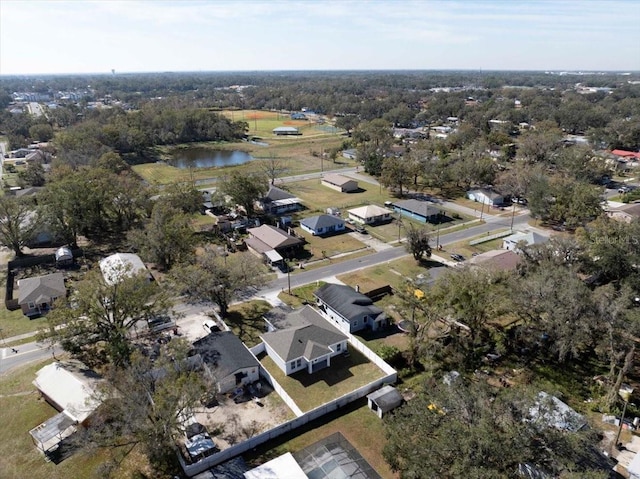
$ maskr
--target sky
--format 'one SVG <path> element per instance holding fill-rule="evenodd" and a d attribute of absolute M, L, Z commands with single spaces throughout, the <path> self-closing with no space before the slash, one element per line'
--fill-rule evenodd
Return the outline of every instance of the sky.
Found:
<path fill-rule="evenodd" d="M 422 70 L 461 69 L 465 70 L 640 71 L 640 0 L 438 0 L 297 0 L 222 0 L 200 1 L 74 0 L 0 0 L 0 75 L 51 73 L 106 73 L 117 72 L 311 70 Z"/>

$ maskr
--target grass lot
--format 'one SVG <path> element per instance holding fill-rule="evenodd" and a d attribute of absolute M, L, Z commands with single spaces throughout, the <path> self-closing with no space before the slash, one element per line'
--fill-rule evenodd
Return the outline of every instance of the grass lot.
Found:
<path fill-rule="evenodd" d="M 463 255 L 467 259 L 471 258 L 474 253 L 480 254 L 485 252 L 502 248 L 503 240 L 505 238 L 500 238 L 492 240 L 486 242 L 474 245 L 470 245 L 468 240 L 452 244 L 446 246 L 444 250 L 447 253 L 455 253 Z M 492 232 L 492 234 L 497 233 L 500 231 Z M 471 238 L 473 239 L 477 239 L 482 237 Z"/>
<path fill-rule="evenodd" d="M 428 277 L 428 268 L 420 265 L 411 257 L 406 257 L 393 261 L 338 276 L 339 280 L 353 287 L 360 285 L 361 290 L 365 291 L 386 285 L 388 284 L 397 289 L 403 286 L 405 278 L 414 278 L 419 274 L 423 274 Z"/>
<path fill-rule="evenodd" d="M 262 300 L 254 300 L 229 307 L 229 315 L 223 320 L 230 327 L 234 334 L 240 338 L 248 347 L 253 347 L 261 342 L 259 335 L 265 332 L 265 324 L 262 316 L 272 308 L 270 304 Z"/>
<path fill-rule="evenodd" d="M 352 347 L 348 347 L 351 354 L 347 357 L 341 355 L 331 358 L 331 366 L 310 375 L 305 371 L 297 372 L 290 376 L 286 376 L 266 354 L 259 358 L 262 364 L 288 393 L 302 411 L 308 411 L 323 404 L 346 394 L 383 376 L 383 371 Z"/>
<path fill-rule="evenodd" d="M 54 409 L 41 398 L 31 383 L 35 376 L 35 372 L 51 361 L 46 361 L 33 364 L 15 371 L 11 375 L 0 378 L 0 450 L 0 476 L 4 479 L 53 479 L 86 478 L 94 477 L 97 467 L 107 460 L 107 453 L 103 451 L 95 451 L 90 454 L 78 452 L 57 465 L 51 462 L 46 462 L 43 456 L 33 444 L 28 431 L 57 413 Z M 134 477 L 133 473 L 136 468 L 133 462 L 141 460 L 135 454 L 126 459 L 114 477 L 121 478 Z"/>
<path fill-rule="evenodd" d="M 376 204 L 381 205 L 386 201 L 391 199 L 390 195 L 383 189 L 381 192 L 379 187 L 367 183 L 359 182 L 360 189 L 356 192 L 350 193 L 341 193 L 322 185 L 320 179 L 312 179 L 303 181 L 287 184 L 287 190 L 298 197 L 307 205 L 312 205 L 314 206 L 304 212 L 304 216 L 312 216 L 321 213 L 325 213 L 328 207 L 337 207 L 343 209 L 350 209 L 359 206 L 370 204 Z M 344 213 L 345 218 L 348 215 Z"/>
<path fill-rule="evenodd" d="M 336 432 L 341 432 L 345 437 L 384 479 L 394 479 L 399 477 L 391 471 L 382 456 L 382 450 L 386 442 L 383 423 L 366 405 L 366 399 L 361 399 L 335 412 L 322 417 L 293 432 L 274 439 L 243 456 L 251 464 L 258 465 L 285 453 L 298 451 Z"/>
<path fill-rule="evenodd" d="M 307 242 L 304 248 L 312 254 L 308 261 L 318 260 L 339 254 L 357 251 L 366 248 L 365 244 L 348 234 L 348 231 L 343 233 L 324 237 L 315 236 L 297 227 L 295 230 L 297 234 L 303 236 Z"/>
<path fill-rule="evenodd" d="M 315 303 L 315 299 L 313 293 L 320 287 L 327 283 L 320 281 L 316 284 L 310 284 L 293 289 L 290 296 L 287 292 L 281 292 L 278 296 L 279 299 L 294 309 L 302 306 L 307 303 Z"/>

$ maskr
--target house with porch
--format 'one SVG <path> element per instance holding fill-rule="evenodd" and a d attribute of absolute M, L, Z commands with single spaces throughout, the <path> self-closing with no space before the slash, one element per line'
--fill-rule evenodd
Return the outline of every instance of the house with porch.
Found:
<path fill-rule="evenodd" d="M 245 240 L 247 247 L 256 254 L 262 256 L 271 264 L 278 264 L 283 261 L 283 255 L 288 256 L 295 253 L 295 251 L 303 246 L 304 240 L 291 235 L 284 230 L 268 225 L 262 225 L 258 227 L 248 229 L 249 238 Z"/>
<path fill-rule="evenodd" d="M 315 236 L 327 235 L 340 232 L 345 230 L 345 223 L 343 219 L 334 215 L 324 214 L 303 219 L 300 224 L 301 228 Z"/>
<path fill-rule="evenodd" d="M 265 197 L 259 202 L 262 209 L 265 213 L 276 215 L 284 214 L 290 212 L 297 211 L 304 208 L 303 207 L 301 200 L 290 193 L 275 186 L 271 185 Z"/>
<path fill-rule="evenodd" d="M 388 326 L 389 320 L 382 309 L 374 305 L 372 299 L 347 285 L 327 283 L 314 292 L 320 314 L 327 319 L 340 330 L 347 333 L 352 333 L 367 328 L 375 331 Z"/>
<path fill-rule="evenodd" d="M 236 388 L 255 383 L 259 378 L 259 363 L 257 359 L 247 348 L 241 340 L 230 331 L 214 331 L 193 343 L 194 352 L 201 357 L 204 366 L 215 379 L 218 391 L 224 394 Z"/>
<path fill-rule="evenodd" d="M 348 337 L 333 326 L 314 309 L 308 305 L 302 308 L 286 315 L 286 328 L 264 333 L 261 337 L 268 355 L 285 374 L 289 375 L 299 371 L 305 371 L 309 374 L 331 366 L 331 358 L 346 352 Z"/>
<path fill-rule="evenodd" d="M 20 279 L 17 283 L 19 292 L 18 303 L 24 315 L 31 317 L 45 314 L 53 308 L 56 299 L 66 296 L 66 289 L 63 273 L 54 273 L 37 277 Z"/>

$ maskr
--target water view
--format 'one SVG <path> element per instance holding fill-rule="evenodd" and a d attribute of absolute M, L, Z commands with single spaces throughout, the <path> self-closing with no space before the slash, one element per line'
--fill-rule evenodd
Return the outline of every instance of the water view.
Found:
<path fill-rule="evenodd" d="M 170 165 L 181 169 L 194 168 L 220 167 L 243 164 L 254 159 L 247 153 L 242 151 L 232 150 L 218 150 L 200 147 L 195 147 L 177 150 L 173 154 L 172 160 L 167 161 Z"/>

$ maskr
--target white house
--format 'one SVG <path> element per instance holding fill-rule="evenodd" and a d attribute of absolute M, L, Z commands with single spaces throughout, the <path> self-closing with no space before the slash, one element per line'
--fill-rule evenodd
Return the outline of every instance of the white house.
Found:
<path fill-rule="evenodd" d="M 527 246 L 538 244 L 542 244 L 548 241 L 550 239 L 546 237 L 534 232 L 517 232 L 503 239 L 503 248 L 508 250 L 517 251 L 518 245 L 522 245 Z"/>
<path fill-rule="evenodd" d="M 349 218 L 353 221 L 360 224 L 375 224 L 390 221 L 392 217 L 393 211 L 376 205 L 369 205 L 349 210 L 348 209 Z"/>
<path fill-rule="evenodd" d="M 152 280 L 152 276 L 139 256 L 131 253 L 115 253 L 99 261 L 99 266 L 105 281 L 109 285 L 113 285 L 120 282 L 127 277 L 132 277 L 138 274 L 146 274 L 149 281 Z"/>
<path fill-rule="evenodd" d="M 499 206 L 504 204 L 504 198 L 499 194 L 489 189 L 485 188 L 481 188 L 467 191 L 467 198 L 477 202 L 492 206 Z"/>
<path fill-rule="evenodd" d="M 324 214 L 303 219 L 300 224 L 302 229 L 314 235 L 323 235 L 336 233 L 345 230 L 345 223 L 343 219 L 334 215 Z"/>
<path fill-rule="evenodd" d="M 388 325 L 389 321 L 382 309 L 374 305 L 370 298 L 346 285 L 327 283 L 314 292 L 319 310 L 322 315 L 344 332 L 351 333 L 367 328 L 375 331 Z"/>
<path fill-rule="evenodd" d="M 287 315 L 286 322 L 289 327 L 265 333 L 261 337 L 268 355 L 287 376 L 300 370 L 311 374 L 321 369 L 331 366 L 331 358 L 347 351 L 347 336 L 343 334 L 326 320 L 311 306 L 308 305 Z"/>

